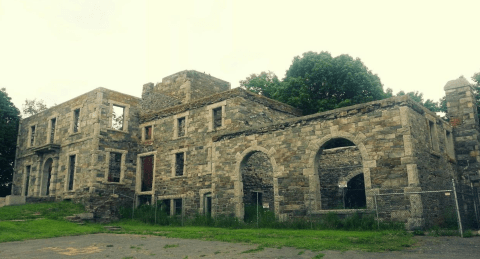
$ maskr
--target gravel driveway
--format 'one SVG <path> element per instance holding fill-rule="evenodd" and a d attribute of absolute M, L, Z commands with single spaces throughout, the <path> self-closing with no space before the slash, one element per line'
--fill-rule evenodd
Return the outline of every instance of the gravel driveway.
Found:
<path fill-rule="evenodd" d="M 311 258 L 319 254 L 325 254 L 324 258 L 480 258 L 480 237 L 476 236 L 471 238 L 447 237 L 415 237 L 417 244 L 407 250 L 381 253 L 371 253 L 356 251 L 339 252 L 335 251 L 324 251 L 316 252 L 284 247 L 280 249 L 274 248 L 266 248 L 261 251 L 245 252 L 254 248 L 258 245 L 246 244 L 240 244 L 211 241 L 192 240 L 138 235 L 116 234 L 94 234 L 88 235 L 64 237 L 45 239 L 0 243 L 0 258 L 46 258 L 50 259 L 59 258 L 121 258 L 125 259 L 142 258 L 178 258 L 182 259 L 201 258 Z"/>

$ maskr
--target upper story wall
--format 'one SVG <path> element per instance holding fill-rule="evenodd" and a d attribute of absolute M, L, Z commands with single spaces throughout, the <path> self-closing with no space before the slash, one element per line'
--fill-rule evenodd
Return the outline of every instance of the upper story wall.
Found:
<path fill-rule="evenodd" d="M 146 112 L 150 112 L 166 108 L 172 106 L 185 103 L 225 91 L 230 90 L 230 83 L 203 73 L 192 70 L 186 70 L 166 77 L 162 79 L 162 82 L 155 85 L 152 83 L 145 84 L 143 87 L 142 96 L 142 110 Z"/>

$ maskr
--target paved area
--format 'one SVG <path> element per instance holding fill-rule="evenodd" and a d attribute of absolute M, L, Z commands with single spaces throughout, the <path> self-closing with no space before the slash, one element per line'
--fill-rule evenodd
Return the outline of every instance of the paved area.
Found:
<path fill-rule="evenodd" d="M 453 237 L 415 237 L 418 242 L 414 247 L 401 251 L 374 253 L 355 251 L 340 252 L 336 251 L 325 251 L 315 252 L 285 247 L 280 249 L 274 248 L 266 248 L 262 251 L 244 253 L 251 249 L 255 249 L 258 245 L 240 244 L 210 241 L 179 239 L 152 236 L 107 234 L 86 235 L 34 240 L 0 243 L 0 258 L 4 259 L 11 258 L 46 258 L 50 259 L 61 258 L 120 258 L 124 259 L 157 258 L 178 258 L 182 259 L 203 258 L 312 258 L 321 253 L 325 255 L 323 258 L 426 258 L 478 258 L 480 254 L 480 237 L 465 238 Z"/>

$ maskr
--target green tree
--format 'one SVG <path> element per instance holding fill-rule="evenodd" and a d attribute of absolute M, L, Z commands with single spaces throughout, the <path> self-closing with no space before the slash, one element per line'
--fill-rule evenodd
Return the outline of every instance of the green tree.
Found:
<path fill-rule="evenodd" d="M 330 53 L 326 52 L 317 53 L 315 52 L 305 52 L 302 57 L 296 56 L 290 67 L 286 72 L 286 76 L 283 81 L 273 93 L 273 98 L 301 109 L 305 115 L 370 101 L 383 99 L 385 95 L 382 84 L 379 77 L 371 72 L 362 62 L 359 58 L 355 59 L 348 55 L 341 55 L 333 58 Z"/>
<path fill-rule="evenodd" d="M 264 71 L 259 74 L 252 74 L 244 80 L 240 80 L 240 87 L 253 92 L 264 96 L 270 98 L 272 98 L 273 93 L 278 89 L 280 82 L 278 78 L 272 71 L 264 72 Z"/>
<path fill-rule="evenodd" d="M 417 92 L 419 91 L 405 93 L 404 91 L 400 91 L 396 96 L 408 95 L 415 101 L 421 104 L 428 109 L 433 112 L 441 112 L 439 102 L 434 102 L 433 100 L 429 99 L 428 98 L 425 102 L 423 98 L 423 93 Z"/>
<path fill-rule="evenodd" d="M 34 115 L 47 109 L 48 109 L 47 105 L 45 104 L 44 100 L 40 99 L 40 100 L 35 99 L 29 100 L 30 99 L 26 99 L 24 104 L 22 106 L 22 110 L 25 115 L 28 116 Z"/>
<path fill-rule="evenodd" d="M 0 91 L 0 197 L 2 197 L 10 194 L 15 156 L 17 135 L 20 118 L 20 111 L 15 107 L 7 93 L 4 87 Z"/>

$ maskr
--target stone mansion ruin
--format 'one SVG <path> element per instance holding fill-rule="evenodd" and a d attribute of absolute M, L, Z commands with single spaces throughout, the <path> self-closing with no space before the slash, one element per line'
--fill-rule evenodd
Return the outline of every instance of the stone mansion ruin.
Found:
<path fill-rule="evenodd" d="M 132 206 L 132 198 L 137 204 L 157 202 L 173 214 L 191 215 L 198 213 L 234 215 L 243 220 L 246 206 L 258 203 L 271 210 L 282 220 L 293 216 L 322 214 L 328 211 L 365 211 L 374 208 L 373 194 L 385 192 L 414 192 L 451 188 L 451 178 L 466 182 L 478 181 L 480 168 L 479 133 L 476 105 L 472 89 L 464 77 L 448 82 L 445 88 L 447 98 L 449 123 L 406 96 L 395 97 L 306 116 L 293 107 L 238 88 L 230 90 L 230 83 L 192 70 L 180 72 L 164 78 L 161 83 L 143 85 L 142 99 L 103 88 L 98 88 L 40 113 L 22 120 L 18 135 L 15 170 L 10 203 L 40 200 L 72 200 L 83 203 L 100 217 L 122 205 Z M 425 217 L 422 208 L 433 203 L 415 194 L 409 194 L 392 201 L 399 205 L 396 217 L 410 228 L 422 225 Z"/>

